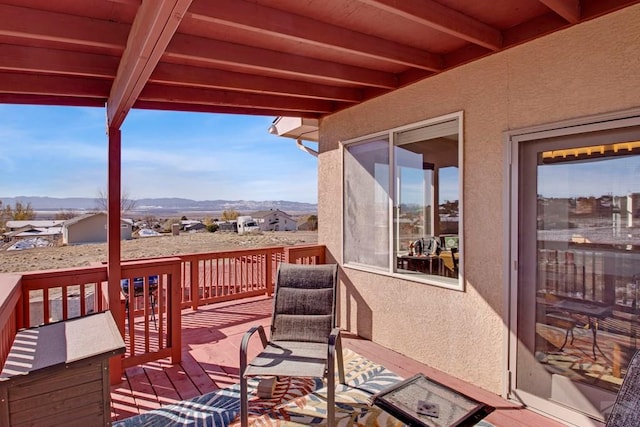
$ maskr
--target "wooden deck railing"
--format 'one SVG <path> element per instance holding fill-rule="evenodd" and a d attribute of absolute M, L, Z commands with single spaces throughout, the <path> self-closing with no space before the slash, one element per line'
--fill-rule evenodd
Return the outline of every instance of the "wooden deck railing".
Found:
<path fill-rule="evenodd" d="M 201 305 L 272 293 L 277 267 L 281 262 L 312 264 L 324 264 L 326 248 L 322 245 L 283 248 L 279 247 L 182 255 L 171 257 L 126 261 L 122 263 L 121 277 L 129 282 L 131 291 L 137 279 L 144 283 L 141 294 L 125 295 L 116 303 L 121 305 L 122 319 L 116 319 L 128 347 L 121 365 L 127 367 L 171 356 L 174 363 L 180 359 L 181 309 L 189 307 L 195 309 Z M 0 367 L 4 363 L 17 331 L 21 328 L 65 320 L 109 309 L 107 265 L 99 264 L 95 266 L 17 274 L 0 274 Z M 157 286 L 151 293 L 149 285 L 152 277 Z"/>
<path fill-rule="evenodd" d="M 294 246 L 285 248 L 285 260 L 290 263 L 305 264 L 325 264 L 325 259 L 326 248 L 321 245 L 307 245 L 303 246 Z"/>
<path fill-rule="evenodd" d="M 229 251 L 184 255 L 180 256 L 182 263 L 182 307 L 196 309 L 201 305 L 238 299 L 272 293 L 277 266 L 285 259 L 284 247 L 272 247 L 258 249 Z"/>
<path fill-rule="evenodd" d="M 127 293 L 123 293 L 125 309 L 120 311 L 125 314 L 125 319 L 118 323 L 124 327 L 126 321 L 125 332 L 124 336 L 127 349 L 122 363 L 124 368 L 171 356 L 172 363 L 179 363 L 181 355 L 181 311 L 180 296 L 181 286 L 180 279 L 181 261 L 179 256 L 159 259 L 131 261 L 123 262 L 121 278 L 128 283 Z M 136 292 L 135 284 L 139 282 L 143 284 Z"/>
<path fill-rule="evenodd" d="M 22 275 L 23 309 L 23 326 L 30 327 L 87 315 L 104 309 L 103 289 L 106 285 L 107 277 L 106 268 L 102 266 L 94 266 L 92 267 L 84 267 L 26 273 Z"/>

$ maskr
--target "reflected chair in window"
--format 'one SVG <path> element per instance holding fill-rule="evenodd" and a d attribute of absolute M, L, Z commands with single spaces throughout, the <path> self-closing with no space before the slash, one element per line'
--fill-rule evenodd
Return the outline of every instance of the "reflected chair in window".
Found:
<path fill-rule="evenodd" d="M 635 427 L 640 425 L 640 351 L 636 351 L 629 364 L 621 386 L 617 394 L 616 399 L 611 412 L 606 421 L 606 427 Z"/>
<path fill-rule="evenodd" d="M 269 342 L 262 326 L 254 326 L 243 337 L 240 350 L 241 426 L 246 427 L 248 423 L 248 377 L 290 377 L 327 378 L 327 425 L 335 425 L 335 365 L 337 361 L 340 384 L 345 384 L 340 332 L 335 320 L 337 277 L 337 264 L 315 265 L 283 264 L 279 266 L 277 273 L 272 319 Z M 247 353 L 250 338 L 257 331 L 262 341 L 263 350 L 249 363 Z"/>

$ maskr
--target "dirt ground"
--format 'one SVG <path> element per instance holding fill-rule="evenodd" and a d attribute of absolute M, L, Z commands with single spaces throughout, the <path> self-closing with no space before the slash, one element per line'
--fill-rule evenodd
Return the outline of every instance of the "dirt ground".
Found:
<path fill-rule="evenodd" d="M 248 235 L 240 235 L 228 232 L 204 233 L 183 233 L 177 236 L 167 235 L 152 237 L 139 238 L 122 242 L 121 247 L 123 260 L 183 254 L 210 252 L 238 249 L 245 249 L 276 246 L 311 245 L 317 243 L 317 232 L 298 231 L 294 232 L 264 232 Z M 17 251 L 0 250 L 0 273 L 21 272 L 57 269 L 90 265 L 91 263 L 107 261 L 107 243 L 69 246 L 35 248 Z"/>

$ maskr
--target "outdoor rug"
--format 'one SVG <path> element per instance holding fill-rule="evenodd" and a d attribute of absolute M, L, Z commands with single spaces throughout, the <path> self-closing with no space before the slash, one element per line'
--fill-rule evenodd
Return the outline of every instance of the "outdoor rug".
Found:
<path fill-rule="evenodd" d="M 339 385 L 336 389 L 336 425 L 341 426 L 399 427 L 405 425 L 378 408 L 368 404 L 371 396 L 402 380 L 400 376 L 352 351 L 345 349 L 344 354 L 346 385 Z M 253 379 L 249 381 L 249 398 L 250 426 L 281 426 L 326 425 L 326 389 L 321 379 L 288 378 L 283 376 L 278 382 L 272 399 L 258 399 L 256 395 L 257 380 Z M 147 426 L 151 427 L 170 426 L 198 426 L 216 427 L 239 426 L 239 384 L 230 387 L 150 411 L 146 413 L 113 423 L 115 427 Z M 478 425 L 486 427 L 492 426 L 489 422 L 481 421 Z"/>

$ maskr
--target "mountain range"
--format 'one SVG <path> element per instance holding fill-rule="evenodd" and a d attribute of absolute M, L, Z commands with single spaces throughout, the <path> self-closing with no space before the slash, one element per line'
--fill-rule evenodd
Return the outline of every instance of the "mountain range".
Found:
<path fill-rule="evenodd" d="M 279 209 L 288 213 L 317 213 L 317 204 L 289 201 L 215 200 L 198 201 L 184 198 L 144 198 L 135 200 L 135 206 L 132 211 L 136 213 L 151 213 L 162 214 L 182 212 L 221 212 L 225 210 L 235 210 L 242 213 L 272 209 Z M 16 197 L 0 197 L 3 205 L 10 205 L 14 206 L 17 201 L 25 205 L 29 203 L 34 211 L 92 210 L 98 206 L 95 198 L 83 198 L 79 197 L 65 198 L 30 196 L 20 196 Z"/>

